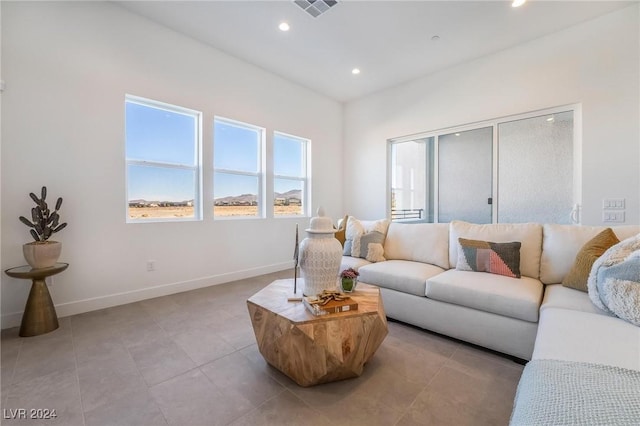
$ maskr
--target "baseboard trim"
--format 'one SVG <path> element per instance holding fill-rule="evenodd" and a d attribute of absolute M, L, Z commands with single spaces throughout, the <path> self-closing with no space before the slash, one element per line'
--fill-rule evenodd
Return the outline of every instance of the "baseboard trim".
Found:
<path fill-rule="evenodd" d="M 142 289 L 68 302 L 54 305 L 59 318 L 139 301 L 197 289 L 253 277 L 265 274 L 281 271 L 293 267 L 290 262 L 271 265 L 200 278 L 193 280 L 171 283 Z M 1 315 L 1 329 L 16 327 L 20 325 L 23 311 Z"/>

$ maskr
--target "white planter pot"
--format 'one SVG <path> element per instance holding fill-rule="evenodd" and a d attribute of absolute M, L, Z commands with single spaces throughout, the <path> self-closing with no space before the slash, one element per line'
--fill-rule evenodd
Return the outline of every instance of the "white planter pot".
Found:
<path fill-rule="evenodd" d="M 55 265 L 61 253 L 61 243 L 56 241 L 47 241 L 45 242 L 32 242 L 23 245 L 23 254 L 28 264 L 35 269 L 51 267 Z"/>

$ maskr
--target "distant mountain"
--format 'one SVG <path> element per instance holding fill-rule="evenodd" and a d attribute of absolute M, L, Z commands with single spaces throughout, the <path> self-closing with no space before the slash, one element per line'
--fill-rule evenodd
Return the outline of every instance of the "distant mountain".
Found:
<path fill-rule="evenodd" d="M 230 196 L 218 198 L 214 200 L 214 205 L 221 205 L 248 204 L 257 203 L 257 195 L 253 194 L 244 194 L 237 196 Z"/>
<path fill-rule="evenodd" d="M 242 195 L 217 198 L 214 200 L 214 204 L 219 206 L 222 205 L 253 205 L 257 204 L 257 195 L 253 194 L 242 194 Z M 302 193 L 301 190 L 291 190 L 284 193 L 274 193 L 274 198 L 279 199 L 286 199 L 284 200 L 294 199 L 301 200 Z"/>
<path fill-rule="evenodd" d="M 135 199 L 133 200 L 129 200 L 129 206 L 149 206 L 153 205 L 158 206 L 193 206 L 194 200 L 174 201 L 166 201 L 150 200 L 150 201 L 143 199 Z"/>
<path fill-rule="evenodd" d="M 274 194 L 275 198 L 292 198 L 301 199 L 302 194 L 301 190 L 291 190 L 284 193 L 277 193 L 277 192 Z"/>
<path fill-rule="evenodd" d="M 236 196 L 230 196 L 218 198 L 213 201 L 215 205 L 257 205 L 257 195 L 253 194 L 243 194 Z M 164 201 L 156 200 L 134 199 L 129 201 L 129 206 L 148 206 L 152 205 L 159 206 L 180 206 L 193 205 L 194 200 L 176 201 Z M 302 194 L 302 190 L 291 190 L 284 193 L 274 193 L 274 198 L 282 200 L 301 200 Z"/>

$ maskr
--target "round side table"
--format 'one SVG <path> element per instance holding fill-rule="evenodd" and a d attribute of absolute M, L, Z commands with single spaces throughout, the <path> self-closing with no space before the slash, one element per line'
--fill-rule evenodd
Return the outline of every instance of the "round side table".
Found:
<path fill-rule="evenodd" d="M 69 263 L 57 263 L 52 267 L 34 269 L 27 265 L 8 269 L 4 271 L 10 277 L 22 279 L 32 279 L 32 285 L 26 304 L 22 319 L 19 335 L 24 337 L 41 335 L 53 331 L 59 327 L 57 315 L 44 278 L 60 273 L 69 267 Z"/>

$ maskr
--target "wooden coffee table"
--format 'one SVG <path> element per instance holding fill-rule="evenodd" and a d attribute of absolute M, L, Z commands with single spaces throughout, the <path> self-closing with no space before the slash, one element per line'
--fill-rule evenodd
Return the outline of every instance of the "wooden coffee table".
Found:
<path fill-rule="evenodd" d="M 388 333 L 387 322 L 379 289 L 368 284 L 358 283 L 357 291 L 349 295 L 358 303 L 358 310 L 317 316 L 312 315 L 301 302 L 287 302 L 287 296 L 292 293 L 293 279 L 275 281 L 248 299 L 247 304 L 259 349 L 267 362 L 288 376 L 300 386 L 307 386 L 361 376 L 365 364 L 373 355 Z"/>

